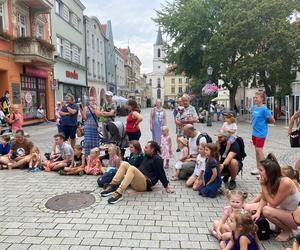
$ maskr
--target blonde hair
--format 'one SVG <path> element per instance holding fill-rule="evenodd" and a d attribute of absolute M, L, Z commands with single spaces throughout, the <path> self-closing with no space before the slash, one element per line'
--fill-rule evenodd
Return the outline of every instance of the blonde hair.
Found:
<path fill-rule="evenodd" d="M 243 202 L 245 201 L 248 196 L 248 193 L 247 192 L 243 192 L 238 190 L 232 190 L 226 189 L 224 192 L 225 195 L 228 199 L 229 201 L 233 196 L 237 196 L 240 197 Z"/>
<path fill-rule="evenodd" d="M 119 147 L 114 144 L 110 144 L 109 148 L 110 148 L 115 152 L 118 157 L 121 157 L 121 151 Z"/>
<path fill-rule="evenodd" d="M 183 146 L 187 146 L 188 144 L 187 138 L 186 140 L 184 137 L 178 137 L 177 140 L 177 142 L 182 144 Z"/>
<path fill-rule="evenodd" d="M 167 126 L 163 126 L 162 128 L 162 132 L 164 130 L 166 130 L 169 135 L 169 128 Z"/>
<path fill-rule="evenodd" d="M 236 123 L 236 121 L 235 117 L 231 115 L 232 116 L 227 116 L 226 119 L 229 123 L 230 124 Z"/>
<path fill-rule="evenodd" d="M 38 147 L 34 146 L 30 151 L 30 153 L 36 153 L 40 154 L 40 151 Z"/>
<path fill-rule="evenodd" d="M 96 153 L 96 154 L 98 158 L 100 156 L 100 152 L 99 148 L 96 147 L 90 150 L 91 153 Z"/>
<path fill-rule="evenodd" d="M 282 176 L 287 177 L 293 180 L 296 180 L 299 184 L 299 171 L 295 170 L 292 166 L 284 166 L 282 167 L 281 168 L 281 172 Z"/>
<path fill-rule="evenodd" d="M 265 99 L 265 94 L 264 90 L 259 90 L 255 92 L 255 96 L 256 95 L 260 96 L 264 101 Z"/>

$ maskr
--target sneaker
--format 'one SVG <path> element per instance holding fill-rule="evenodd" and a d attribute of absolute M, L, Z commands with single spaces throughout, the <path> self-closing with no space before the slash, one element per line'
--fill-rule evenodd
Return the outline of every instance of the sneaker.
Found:
<path fill-rule="evenodd" d="M 60 175 L 67 175 L 67 173 L 63 170 L 59 170 L 58 173 Z"/>
<path fill-rule="evenodd" d="M 78 175 L 81 176 L 82 176 L 86 173 L 84 171 L 80 171 Z"/>
<path fill-rule="evenodd" d="M 36 168 L 32 168 L 31 171 L 32 173 L 36 173 L 41 171 L 37 166 Z"/>
<path fill-rule="evenodd" d="M 223 180 L 224 184 L 227 184 L 229 179 L 229 175 L 224 175 L 226 176 L 223 176 L 222 182 Z"/>
<path fill-rule="evenodd" d="M 251 175 L 259 175 L 258 169 L 257 168 L 251 171 Z"/>
<path fill-rule="evenodd" d="M 176 152 L 180 152 L 181 151 L 178 147 L 176 150 Z"/>
<path fill-rule="evenodd" d="M 114 204 L 122 200 L 123 200 L 123 198 L 122 194 L 118 193 L 119 192 L 115 192 L 111 195 L 113 196 L 109 198 L 108 201 L 109 204 Z"/>
<path fill-rule="evenodd" d="M 110 196 L 110 195 L 116 191 L 118 187 L 117 185 L 109 184 L 105 190 L 100 193 L 101 196 L 104 197 Z"/>
<path fill-rule="evenodd" d="M 235 189 L 236 187 L 236 181 L 234 180 L 230 180 L 229 184 L 228 185 L 228 189 L 231 190 Z"/>

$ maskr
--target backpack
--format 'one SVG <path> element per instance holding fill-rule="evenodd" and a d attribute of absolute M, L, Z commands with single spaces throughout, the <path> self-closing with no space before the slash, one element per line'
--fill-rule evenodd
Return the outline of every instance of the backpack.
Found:
<path fill-rule="evenodd" d="M 212 143 L 212 138 L 206 133 L 202 133 L 197 137 L 196 144 L 198 147 L 200 143 L 200 139 L 203 137 L 205 137 L 207 143 Z"/>
<path fill-rule="evenodd" d="M 260 241 L 261 240 L 266 240 L 270 239 L 270 235 L 272 234 L 272 230 L 270 229 L 270 225 L 268 221 L 266 219 L 262 218 L 261 218 L 255 222 L 258 227 L 257 235 Z"/>
<path fill-rule="evenodd" d="M 237 144 L 238 143 L 240 150 L 240 155 L 242 159 L 243 161 L 245 157 L 246 158 L 247 155 L 245 151 L 245 146 L 243 138 L 238 136 L 236 139 Z"/>

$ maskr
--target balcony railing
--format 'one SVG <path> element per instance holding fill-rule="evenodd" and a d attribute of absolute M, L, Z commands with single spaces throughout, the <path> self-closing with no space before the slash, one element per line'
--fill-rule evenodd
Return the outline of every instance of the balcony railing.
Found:
<path fill-rule="evenodd" d="M 14 53 L 16 57 L 16 61 L 19 62 L 23 63 L 40 62 L 49 64 L 53 64 L 53 52 L 55 51 L 55 47 L 51 44 L 43 40 L 33 38 L 29 37 L 22 37 L 14 39 Z"/>

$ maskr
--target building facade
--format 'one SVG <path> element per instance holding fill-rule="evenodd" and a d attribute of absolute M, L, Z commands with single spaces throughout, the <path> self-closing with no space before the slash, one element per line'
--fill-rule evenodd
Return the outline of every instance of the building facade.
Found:
<path fill-rule="evenodd" d="M 115 94 L 117 94 L 116 80 L 116 73 L 115 52 L 115 48 L 114 44 L 112 28 L 111 21 L 107 21 L 107 24 L 102 25 L 103 34 L 104 33 L 106 38 L 105 47 L 105 52 L 106 72 L 106 87 L 107 89 Z"/>
<path fill-rule="evenodd" d="M 154 103 L 156 99 L 161 99 L 163 103 L 165 102 L 164 97 L 165 86 L 164 81 L 164 74 L 165 76 L 167 66 L 166 65 L 163 61 L 165 57 L 165 54 L 163 50 L 163 42 L 161 30 L 159 29 L 154 47 L 153 69 L 153 71 L 147 75 L 148 84 L 152 86 L 152 104 Z"/>
<path fill-rule="evenodd" d="M 0 94 L 2 95 L 7 89 L 11 94 L 11 103 L 17 105 L 24 117 L 25 125 L 39 121 L 36 117 L 37 109 L 41 106 L 45 109 L 48 119 L 54 119 L 54 98 L 52 73 L 53 63 L 53 53 L 55 49 L 50 42 L 50 13 L 53 8 L 53 4 L 49 1 L 45 0 L 21 0 L 17 1 L 11 0 L 2 0 L 0 3 Z"/>
<path fill-rule="evenodd" d="M 86 40 L 87 62 L 87 75 L 89 91 L 89 95 L 96 97 L 97 103 L 102 106 L 105 100 L 106 82 L 106 75 L 105 52 L 105 45 L 106 39 L 101 27 L 101 23 L 99 22 L 98 18 L 94 17 L 90 17 L 84 16 L 85 20 Z"/>
<path fill-rule="evenodd" d="M 115 54 L 116 72 L 116 79 L 117 93 L 120 97 L 121 96 L 125 97 L 127 91 L 126 87 L 125 76 L 125 66 L 123 56 L 121 49 L 119 49 L 115 47 Z"/>
<path fill-rule="evenodd" d="M 174 101 L 185 93 L 190 93 L 190 79 L 183 74 L 179 75 L 176 75 L 174 70 L 171 72 L 167 73 L 164 78 L 165 86 L 165 96 L 164 100 L 167 102 L 172 102 Z"/>
<path fill-rule="evenodd" d="M 76 102 L 87 102 L 88 90 L 87 84 L 86 65 L 85 38 L 85 32 L 83 23 L 84 19 L 83 12 L 85 8 L 83 4 L 78 0 L 55 0 L 55 6 L 52 10 L 51 14 L 52 24 L 52 40 L 56 48 L 54 70 L 56 101 L 61 101 L 68 92 L 75 97 Z"/>

